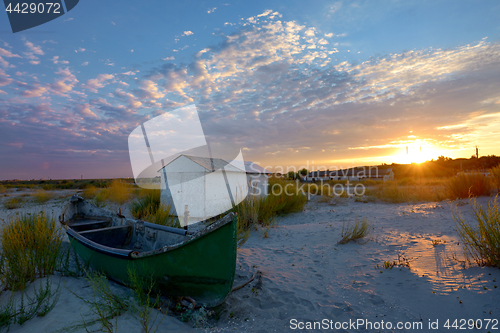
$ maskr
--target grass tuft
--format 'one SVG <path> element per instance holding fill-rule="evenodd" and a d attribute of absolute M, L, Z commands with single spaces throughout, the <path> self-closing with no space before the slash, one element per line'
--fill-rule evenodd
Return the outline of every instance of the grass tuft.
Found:
<path fill-rule="evenodd" d="M 487 210 L 477 203 L 474 198 L 470 198 L 470 205 L 472 209 L 474 221 L 468 221 L 457 211 L 453 211 L 453 216 L 456 222 L 457 230 L 462 242 L 465 254 L 468 260 L 472 259 L 479 265 L 491 266 L 500 268 L 500 206 L 497 200 L 498 195 L 493 201 L 489 200 Z"/>
<path fill-rule="evenodd" d="M 1 232 L 0 237 L 2 247 L 0 271 L 0 280 L 7 289 L 14 290 L 21 290 L 25 289 L 28 283 L 32 282 L 37 278 L 53 274 L 54 270 L 56 266 L 63 236 L 60 232 L 54 219 L 47 217 L 44 213 L 28 215 L 18 216 L 7 224 Z"/>
<path fill-rule="evenodd" d="M 361 222 L 357 217 L 353 226 L 349 222 L 347 225 L 343 224 L 342 233 L 342 239 L 337 244 L 345 244 L 351 241 L 356 241 L 369 235 L 371 231 L 371 227 L 366 218 L 363 218 Z"/>

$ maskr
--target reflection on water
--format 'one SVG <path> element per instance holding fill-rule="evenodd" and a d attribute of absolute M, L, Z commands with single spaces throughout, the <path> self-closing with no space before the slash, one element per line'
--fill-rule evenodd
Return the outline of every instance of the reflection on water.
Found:
<path fill-rule="evenodd" d="M 427 235 L 423 237 L 417 237 L 406 234 L 401 234 L 400 237 L 406 240 L 406 245 L 399 248 L 406 258 L 410 259 L 411 272 L 419 276 L 428 278 L 430 282 L 434 284 L 433 290 L 439 294 L 447 294 L 459 288 L 464 288 L 480 292 L 484 292 L 485 283 L 487 279 L 481 268 L 474 268 L 464 269 L 465 260 L 461 246 L 457 245 L 459 240 L 445 236 L 437 236 Z M 438 244 L 433 246 L 433 241 Z"/>

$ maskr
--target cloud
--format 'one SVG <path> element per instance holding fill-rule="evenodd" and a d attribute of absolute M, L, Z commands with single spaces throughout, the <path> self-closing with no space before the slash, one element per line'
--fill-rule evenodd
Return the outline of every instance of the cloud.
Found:
<path fill-rule="evenodd" d="M 87 49 L 83 48 L 79 47 L 81 48 L 77 48 L 79 49 L 75 50 L 75 53 L 79 53 L 80 51 L 80 53 L 85 51 Z"/>
<path fill-rule="evenodd" d="M 189 36 L 195 34 L 191 31 L 184 31 L 182 35 L 183 36 Z"/>
<path fill-rule="evenodd" d="M 136 109 L 142 106 L 142 102 L 139 101 L 138 98 L 131 93 L 123 91 L 124 90 L 117 88 L 113 94 L 114 96 L 126 101 L 131 109 Z"/>
<path fill-rule="evenodd" d="M 158 99 L 162 98 L 166 95 L 160 91 L 156 83 L 150 80 L 144 80 L 140 82 L 140 88 L 134 90 L 135 95 L 140 99 L 147 102 L 148 103 L 155 103 Z"/>
<path fill-rule="evenodd" d="M 43 55 L 45 54 L 41 48 L 40 46 L 37 46 L 32 43 L 28 41 L 25 41 L 25 44 L 31 52 L 31 53 L 39 55 Z"/>
<path fill-rule="evenodd" d="M 315 28 L 310 28 L 306 30 L 304 34 L 305 34 L 305 36 L 311 37 L 315 36 Z"/>
<path fill-rule="evenodd" d="M 20 93 L 24 97 L 31 98 L 36 97 L 40 97 L 49 90 L 45 87 L 39 84 L 36 84 L 32 85 L 25 85 L 26 88 Z"/>
<path fill-rule="evenodd" d="M 342 1 L 340 1 L 335 3 L 329 7 L 329 11 L 331 14 L 335 13 L 341 9 L 342 5 Z"/>
<path fill-rule="evenodd" d="M 75 75 L 70 72 L 69 68 L 60 68 L 56 73 L 59 77 L 59 79 L 56 79 L 54 83 L 50 85 L 52 92 L 58 95 L 63 95 L 71 91 L 78 81 Z"/>
<path fill-rule="evenodd" d="M 20 58 L 20 56 L 16 54 L 14 54 L 9 51 L 2 48 L 0 48 L 0 56 L 7 57 L 15 57 Z"/>
<path fill-rule="evenodd" d="M 0 86 L 4 86 L 8 85 L 13 81 L 8 74 L 6 74 L 1 68 L 0 70 Z"/>
<path fill-rule="evenodd" d="M 207 10 L 207 13 L 210 14 L 214 12 L 217 8 L 218 7 L 214 7 L 212 8 Z"/>
<path fill-rule="evenodd" d="M 50 60 L 52 60 L 54 64 L 69 64 L 69 62 L 67 61 L 59 60 L 59 56 L 55 56 Z"/>
<path fill-rule="evenodd" d="M 114 75 L 110 74 L 98 74 L 96 78 L 88 80 L 84 87 L 92 92 L 97 93 L 98 89 L 102 88 L 108 84 L 109 83 L 108 81 L 114 78 Z"/>
<path fill-rule="evenodd" d="M 259 17 L 264 17 L 270 15 L 273 11 L 269 9 L 267 10 L 266 10 L 262 13 L 256 16 Z"/>
<path fill-rule="evenodd" d="M 245 158 L 272 164 L 292 164 L 309 159 L 317 161 L 351 161 L 357 159 L 372 163 L 377 156 L 389 156 L 402 146 L 415 142 L 422 142 L 439 145 L 444 149 L 458 149 L 476 143 L 482 146 L 500 139 L 494 126 L 500 126 L 500 44 L 483 41 L 447 49 L 418 49 L 373 57 L 363 62 L 336 62 L 337 45 L 327 38 L 340 37 L 331 33 L 324 34 L 319 28 L 281 19 L 281 14 L 267 10 L 251 19 L 240 20 L 231 35 L 221 35 L 220 42 L 195 52 L 188 62 L 173 63 L 174 57 L 166 57 L 152 65 L 141 64 L 141 71 L 122 67 L 116 72 L 97 74 L 92 80 L 72 68 L 64 66 L 60 57 L 52 54 L 43 57 L 31 49 L 20 62 L 44 60 L 44 66 L 56 68 L 56 77 L 17 72 L 7 67 L 0 69 L 0 95 L 0 130 L 8 140 L 0 148 L 0 152 L 16 147 L 10 144 L 23 143 L 23 150 L 42 151 L 39 145 L 26 145 L 33 137 L 30 131 L 37 128 L 37 137 L 44 136 L 44 146 L 49 142 L 65 153 L 78 151 L 79 156 L 106 156 L 104 162 L 126 154 L 126 137 L 135 126 L 153 116 L 188 103 L 196 103 L 208 140 L 234 142 L 244 148 Z M 0 50 L 0 55 L 15 65 L 18 57 L 9 57 Z M 50 139 L 51 133 L 58 133 L 57 138 Z M 85 96 L 88 91 L 99 95 Z M 108 58 L 104 63 L 113 64 Z"/>
<path fill-rule="evenodd" d="M 86 117 L 90 117 L 97 118 L 97 115 L 93 112 L 92 112 L 90 108 L 90 104 L 86 103 L 82 104 L 80 104 L 75 106 L 75 110 L 77 114 L 80 114 Z"/>
<path fill-rule="evenodd" d="M 87 66 L 89 63 L 87 60 L 86 62 L 84 62 L 80 65 L 84 66 Z"/>

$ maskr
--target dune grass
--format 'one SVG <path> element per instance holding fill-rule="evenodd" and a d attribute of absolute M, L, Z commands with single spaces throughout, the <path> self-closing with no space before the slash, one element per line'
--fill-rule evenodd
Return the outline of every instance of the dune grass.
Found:
<path fill-rule="evenodd" d="M 124 182 L 117 179 L 113 179 L 107 187 L 103 188 L 98 188 L 94 185 L 90 185 L 86 186 L 81 196 L 93 202 L 96 206 L 101 207 L 105 206 L 106 202 L 110 202 L 122 205 L 131 199 L 132 195 L 132 186 L 129 184 Z"/>
<path fill-rule="evenodd" d="M 20 208 L 24 205 L 25 201 L 25 200 L 23 197 L 19 196 L 15 196 L 4 201 L 3 204 L 4 208 L 11 210 L 12 209 L 16 209 Z"/>
<path fill-rule="evenodd" d="M 500 165 L 498 165 L 496 166 L 490 170 L 490 172 L 492 179 L 492 183 L 493 187 L 497 189 L 498 192 L 500 192 Z"/>
<path fill-rule="evenodd" d="M 127 184 L 118 180 L 113 180 L 110 186 L 103 190 L 103 191 L 107 191 L 107 200 L 121 205 L 128 201 L 130 198 L 132 193 L 130 185 Z"/>
<path fill-rule="evenodd" d="M 238 241 L 239 247 L 245 242 L 249 235 L 249 229 L 252 225 L 259 224 L 266 227 L 273 225 L 277 216 L 301 211 L 307 201 L 306 195 L 298 189 L 295 182 L 272 177 L 269 180 L 269 195 L 265 197 L 255 196 L 250 194 L 233 209 L 237 214 L 238 220 Z"/>
<path fill-rule="evenodd" d="M 365 195 L 374 197 L 382 201 L 392 203 L 415 202 L 425 201 L 429 202 L 434 201 L 441 201 L 447 199 L 446 190 L 447 179 L 443 178 L 419 179 L 403 178 L 399 180 L 380 182 L 374 186 L 366 188 Z"/>
<path fill-rule="evenodd" d="M 95 197 L 100 190 L 96 187 L 92 185 L 87 187 L 86 187 L 81 194 L 82 197 L 86 199 L 91 199 Z"/>
<path fill-rule="evenodd" d="M 48 277 L 45 282 L 40 282 L 39 288 L 33 287 L 32 297 L 23 291 L 21 295 L 21 299 L 19 303 L 14 302 L 12 292 L 7 302 L 0 305 L 0 331 L 3 331 L 4 327 L 8 332 L 11 325 L 16 324 L 22 325 L 27 321 L 35 317 L 42 317 L 49 313 L 55 306 L 59 298 L 59 284 L 54 291 L 52 287 L 51 281 Z"/>
<path fill-rule="evenodd" d="M 259 213 L 259 219 L 264 223 L 269 220 L 269 215 L 284 215 L 295 212 L 300 212 L 307 201 L 307 197 L 300 190 L 296 183 L 278 178 L 271 177 L 269 180 L 269 195 L 262 201 Z"/>
<path fill-rule="evenodd" d="M 148 222 L 160 225 L 173 227 L 177 228 L 181 228 L 181 226 L 178 218 L 173 210 L 172 206 L 171 204 L 166 206 L 160 205 L 154 212 L 150 207 L 150 211 L 145 211 L 146 215 L 142 217 L 143 220 Z"/>
<path fill-rule="evenodd" d="M 500 206 L 497 195 L 493 201 L 489 200 L 487 209 L 477 203 L 475 198 L 470 198 L 470 204 L 473 214 L 473 220 L 469 221 L 461 214 L 457 210 L 453 210 L 453 216 L 456 222 L 457 231 L 461 239 L 466 257 L 470 262 L 471 259 L 481 266 L 491 266 L 500 268 Z"/>
<path fill-rule="evenodd" d="M 0 185 L 0 194 L 1 194 L 5 193 L 7 189 L 6 188 L 4 185 Z"/>
<path fill-rule="evenodd" d="M 478 173 L 472 173 L 470 174 L 460 174 L 455 177 L 450 177 L 446 186 L 447 194 L 450 199 L 474 197 L 486 195 L 489 195 L 492 187 L 491 180 L 484 176 L 484 174 Z"/>
<path fill-rule="evenodd" d="M 159 326 L 165 317 L 163 316 L 158 320 L 159 311 L 153 319 L 151 308 L 160 309 L 160 295 L 158 292 L 154 296 L 155 282 L 152 276 L 148 279 L 141 278 L 134 269 L 128 268 L 128 276 L 131 283 L 130 287 L 134 292 L 134 299 L 135 301 L 132 306 L 134 313 L 138 315 L 141 326 L 141 333 L 148 333 L 155 332 L 158 330 Z"/>
<path fill-rule="evenodd" d="M 142 191 L 141 196 L 136 200 L 131 203 L 130 207 L 130 211 L 133 217 L 137 219 L 143 219 L 145 216 L 154 214 L 159 208 L 161 203 L 161 193 L 159 189 L 154 190 L 148 190 Z"/>
<path fill-rule="evenodd" d="M 63 236 L 62 236 L 54 219 L 48 217 L 42 213 L 29 215 L 29 214 L 16 217 L 15 219 L 6 224 L 0 234 L 0 238 L 2 246 L 0 265 L 0 280 L 3 286 L 10 290 L 24 290 L 28 284 L 38 278 L 53 274 L 57 262 Z"/>
<path fill-rule="evenodd" d="M 130 211 L 134 218 L 143 220 L 151 223 L 179 228 L 181 227 L 179 220 L 175 214 L 172 204 L 166 205 L 167 206 L 161 204 L 161 190 L 153 189 L 148 190 L 144 189 L 137 194 L 141 196 L 137 200 L 133 201 L 130 206 Z"/>
<path fill-rule="evenodd" d="M 126 300 L 124 296 L 118 296 L 111 291 L 107 278 L 103 275 L 97 272 L 85 272 L 85 278 L 89 284 L 92 290 L 93 298 L 89 300 L 82 297 L 71 291 L 74 295 L 88 305 L 93 315 L 86 320 L 82 316 L 82 322 L 64 328 L 65 331 L 75 331 L 78 329 L 83 328 L 88 332 L 89 332 L 88 328 L 96 324 L 100 324 L 100 331 L 109 333 L 118 332 L 117 322 L 116 318 L 128 310 L 130 303 Z"/>
<path fill-rule="evenodd" d="M 367 220 L 367 218 L 363 218 L 360 222 L 357 216 L 354 224 L 349 223 L 345 224 L 344 222 L 342 229 L 341 240 L 338 241 L 338 244 L 345 244 L 351 241 L 357 241 L 369 235 L 371 231 L 371 227 Z"/>
<path fill-rule="evenodd" d="M 40 204 L 42 204 L 52 199 L 55 196 L 51 193 L 47 192 L 43 190 L 39 190 L 34 194 L 32 196 L 33 198 L 35 203 Z"/>

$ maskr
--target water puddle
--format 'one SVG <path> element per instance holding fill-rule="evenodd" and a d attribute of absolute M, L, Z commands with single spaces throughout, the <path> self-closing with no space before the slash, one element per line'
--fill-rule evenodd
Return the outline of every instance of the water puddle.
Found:
<path fill-rule="evenodd" d="M 400 256 L 399 263 L 409 262 L 411 272 L 421 277 L 425 277 L 434 285 L 433 290 L 438 294 L 448 294 L 460 288 L 464 288 L 478 292 L 486 292 L 489 288 L 493 288 L 492 281 L 494 277 L 490 276 L 486 270 L 478 267 L 464 269 L 465 259 L 462 248 L 458 243 L 460 240 L 446 236 L 438 236 L 426 235 L 422 237 L 401 234 L 399 242 L 404 244 L 398 247 L 398 252 Z M 402 242 L 401 239 L 406 239 Z"/>

